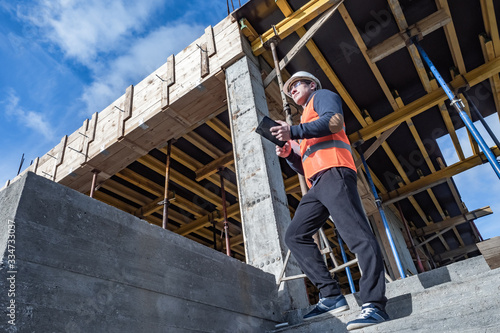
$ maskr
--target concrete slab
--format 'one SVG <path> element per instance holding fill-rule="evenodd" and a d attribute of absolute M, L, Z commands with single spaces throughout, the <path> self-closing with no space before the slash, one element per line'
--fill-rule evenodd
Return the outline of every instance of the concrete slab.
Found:
<path fill-rule="evenodd" d="M 117 209 L 32 173 L 28 173 L 0 193 L 0 248 L 2 255 L 0 303 L 1 309 L 0 331 L 11 332 L 43 331 L 48 332 L 146 332 L 187 331 L 220 332 L 251 332 L 273 327 L 281 317 L 276 303 L 277 293 L 274 276 L 221 253 L 144 221 Z M 15 248 L 15 261 L 9 262 L 9 228 L 9 220 L 14 222 Z M 14 322 L 8 322 L 11 302 L 14 302 Z M 11 286 L 16 290 L 14 294 L 8 293 Z"/>
<path fill-rule="evenodd" d="M 484 259 L 480 256 L 463 261 L 422 274 L 423 276 L 415 276 L 388 284 L 387 288 L 389 297 L 387 311 L 391 318 L 389 322 L 353 332 L 474 332 L 492 332 L 500 327 L 500 319 L 498 315 L 500 307 L 500 299 L 497 295 L 500 290 L 500 269 L 490 270 Z M 320 319 L 316 321 L 292 325 L 273 332 L 347 332 L 346 327 L 347 322 L 356 318 L 360 310 L 359 301 L 356 294 L 346 296 L 351 309 L 332 318 Z"/>

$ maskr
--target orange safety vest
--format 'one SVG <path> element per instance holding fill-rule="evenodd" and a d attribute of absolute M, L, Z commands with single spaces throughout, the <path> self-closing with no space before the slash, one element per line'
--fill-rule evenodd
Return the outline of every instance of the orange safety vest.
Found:
<path fill-rule="evenodd" d="M 300 143 L 300 150 L 305 178 L 310 188 L 312 185 L 310 179 L 319 172 L 334 167 L 347 167 L 355 171 L 357 170 L 352 156 L 350 143 L 345 132 L 345 124 L 343 129 L 336 133 L 318 138 L 303 139 Z M 302 116 L 301 123 L 308 123 L 316 120 L 320 117 L 314 109 L 314 95 L 308 103 L 305 108 Z"/>

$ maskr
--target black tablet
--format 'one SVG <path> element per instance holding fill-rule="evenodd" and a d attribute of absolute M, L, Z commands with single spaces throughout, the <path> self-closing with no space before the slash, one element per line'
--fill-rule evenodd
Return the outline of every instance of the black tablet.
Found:
<path fill-rule="evenodd" d="M 277 139 L 276 137 L 271 134 L 270 128 L 275 126 L 279 126 L 281 125 L 270 118 L 266 116 L 264 116 L 264 117 L 259 124 L 256 130 L 254 131 L 256 132 L 265 138 L 279 146 L 282 147 L 285 145 L 286 141 L 282 141 Z"/>

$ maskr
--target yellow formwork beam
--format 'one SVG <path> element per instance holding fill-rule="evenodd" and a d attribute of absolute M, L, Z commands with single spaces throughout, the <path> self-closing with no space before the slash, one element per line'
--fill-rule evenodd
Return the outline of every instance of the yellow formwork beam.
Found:
<path fill-rule="evenodd" d="M 486 32 L 490 37 L 493 43 L 493 46 L 496 57 L 500 57 L 500 36 L 497 21 L 495 14 L 495 7 L 492 0 L 480 0 L 481 8 L 483 16 L 484 25 L 485 25 Z M 496 5 L 499 6 L 498 2 Z"/>
<path fill-rule="evenodd" d="M 472 156 L 464 160 L 447 167 L 404 186 L 398 189 L 382 195 L 380 196 L 385 205 L 405 198 L 410 195 L 414 194 L 433 186 L 445 182 L 448 178 L 482 164 L 486 161 L 486 158 L 482 152 L 478 155 Z M 495 156 L 500 156 L 500 149 L 497 147 L 491 147 L 492 151 Z"/>
<path fill-rule="evenodd" d="M 413 117 L 446 100 L 448 98 L 442 88 L 440 88 L 408 104 L 402 108 L 371 124 L 350 135 L 351 142 L 356 142 L 360 140 L 367 140 Z M 467 81 L 471 87 L 500 72 L 500 57 L 496 59 L 478 67 L 464 75 L 466 81 L 460 76 L 454 79 L 450 84 L 452 89 L 464 86 Z"/>
<path fill-rule="evenodd" d="M 335 73 L 322 53 L 312 39 L 306 43 L 306 47 L 332 84 L 336 90 L 358 121 L 363 127 L 367 125 L 362 115 L 360 110 Z M 290 17 L 294 12 L 286 0 L 276 0 L 276 3 L 282 12 L 286 17 Z M 306 29 L 303 27 L 299 27 L 296 31 L 297 35 L 301 38 L 306 33 Z"/>
<path fill-rule="evenodd" d="M 276 29 L 271 28 L 261 35 L 261 38 L 255 40 L 251 43 L 252 51 L 256 56 L 261 54 L 266 50 L 263 44 L 275 36 L 275 31 L 280 39 L 284 39 L 301 27 L 320 15 L 331 7 L 343 2 L 343 0 L 311 0 L 291 15 L 275 25 Z"/>

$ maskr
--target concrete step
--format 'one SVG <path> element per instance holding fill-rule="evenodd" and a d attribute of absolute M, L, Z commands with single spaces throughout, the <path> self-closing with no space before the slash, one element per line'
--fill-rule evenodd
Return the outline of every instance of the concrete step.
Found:
<path fill-rule="evenodd" d="M 354 332 L 429 332 L 495 332 L 500 331 L 500 299 L 498 295 L 500 290 L 500 269 L 490 270 L 482 257 L 478 257 L 388 284 L 387 289 L 388 302 L 387 311 L 392 321 L 360 330 Z M 288 326 L 273 332 L 346 332 L 346 323 L 356 318 L 360 310 L 360 302 L 356 294 L 346 296 L 351 309 L 336 316 Z M 288 319 L 295 320 L 308 310 L 303 310 Z"/>

